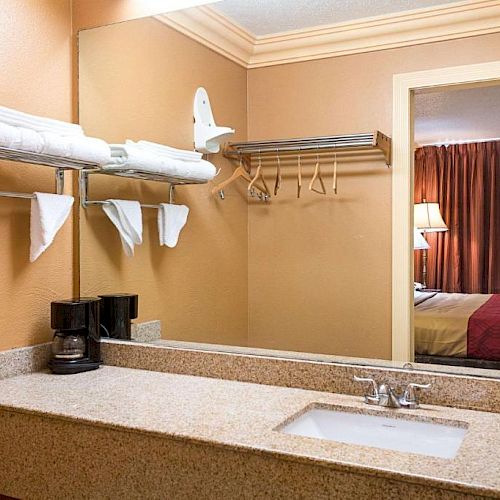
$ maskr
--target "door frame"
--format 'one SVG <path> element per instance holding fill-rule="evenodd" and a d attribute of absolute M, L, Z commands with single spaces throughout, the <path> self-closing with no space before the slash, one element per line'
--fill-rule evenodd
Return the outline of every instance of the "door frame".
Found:
<path fill-rule="evenodd" d="M 414 349 L 413 326 L 414 319 L 413 274 L 413 191 L 414 187 L 413 162 L 414 141 L 413 126 L 413 97 L 416 90 L 435 88 L 441 90 L 454 86 L 476 87 L 497 81 L 500 85 L 500 61 L 436 69 L 393 75 L 393 86 L 392 179 L 392 359 L 398 361 L 414 361 Z"/>

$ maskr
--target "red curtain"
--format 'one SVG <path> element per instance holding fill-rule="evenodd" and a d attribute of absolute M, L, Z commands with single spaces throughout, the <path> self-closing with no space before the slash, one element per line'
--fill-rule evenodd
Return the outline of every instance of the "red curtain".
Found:
<path fill-rule="evenodd" d="M 415 155 L 415 204 L 425 199 L 429 202 L 438 202 L 443 218 L 449 229 L 443 233 L 428 233 L 424 235 L 430 245 L 428 252 L 427 283 L 428 288 L 439 288 L 446 292 L 479 293 L 500 293 L 500 141 L 444 146 L 428 146 L 417 149 Z M 415 253 L 415 280 L 420 282 L 421 272 L 422 251 L 418 249 Z"/>

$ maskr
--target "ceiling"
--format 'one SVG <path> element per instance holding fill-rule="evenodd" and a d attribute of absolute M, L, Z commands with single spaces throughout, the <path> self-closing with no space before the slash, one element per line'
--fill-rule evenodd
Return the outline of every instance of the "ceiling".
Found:
<path fill-rule="evenodd" d="M 234 21 L 255 36 L 263 36 L 293 30 L 297 30 L 335 23 L 339 23 L 423 8 L 453 3 L 457 0 L 224 0 L 213 4 L 213 8 Z"/>
<path fill-rule="evenodd" d="M 422 93 L 415 96 L 415 140 L 418 145 L 470 141 L 495 138 L 500 138 L 500 85 L 494 86 L 469 89 Z"/>

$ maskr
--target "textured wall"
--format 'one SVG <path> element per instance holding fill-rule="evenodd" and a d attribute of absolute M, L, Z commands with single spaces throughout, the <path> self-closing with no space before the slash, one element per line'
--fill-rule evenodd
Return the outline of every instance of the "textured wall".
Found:
<path fill-rule="evenodd" d="M 245 345 L 247 340 L 247 207 L 245 194 L 231 189 L 223 204 L 209 193 L 213 184 L 196 186 L 179 186 L 176 191 L 176 201 L 188 205 L 191 212 L 176 249 L 158 246 L 157 210 L 143 209 L 144 241 L 131 259 L 123 254 L 117 231 L 98 206 L 81 212 L 81 286 L 83 295 L 116 292 L 139 292 L 139 320 L 161 319 L 164 338 Z M 240 141 L 246 138 L 246 70 L 152 18 L 148 18 L 80 32 L 80 120 L 86 130 L 111 142 L 145 139 L 192 150 L 193 125 L 192 104 L 197 86 L 207 87 L 218 123 L 235 127 Z M 167 200 L 167 184 L 102 177 L 91 179 L 91 197 L 95 199 L 118 198 L 138 199 L 153 203 Z M 223 170 L 219 178 L 230 176 L 233 167 L 220 155 L 215 155 L 210 159 Z"/>
<path fill-rule="evenodd" d="M 274 199 L 270 208 L 254 203 L 249 208 L 249 343 L 254 346 L 377 358 L 390 358 L 391 349 L 391 175 L 382 161 L 339 164 L 339 194 L 335 199 L 330 188 L 327 199 L 307 191 L 299 202 L 295 198 L 295 168 L 289 168 L 282 196 Z M 392 125 L 392 74 L 442 67 L 490 61 L 500 59 L 500 34 L 467 39 L 259 69 L 249 70 L 249 140 L 363 132 L 379 129 L 390 136 Z M 330 157 L 324 166 L 330 187 L 332 175 L 332 162 Z"/>
<path fill-rule="evenodd" d="M 70 0 L 1 0 L 0 29 L 0 105 L 63 120 L 71 120 L 71 9 Z M 0 350 L 34 344 L 50 340 L 52 334 L 50 328 L 50 300 L 71 296 L 73 271 L 72 260 L 72 221 L 68 220 L 58 235 L 54 244 L 34 263 L 29 263 L 29 226 L 30 202 L 26 200 L 12 200 L 1 198 L 0 204 Z M 54 175 L 52 169 L 2 161 L 0 165 L 0 189 L 25 192 L 42 191 L 52 192 L 54 188 Z M 68 185 L 72 184 L 68 175 Z"/>

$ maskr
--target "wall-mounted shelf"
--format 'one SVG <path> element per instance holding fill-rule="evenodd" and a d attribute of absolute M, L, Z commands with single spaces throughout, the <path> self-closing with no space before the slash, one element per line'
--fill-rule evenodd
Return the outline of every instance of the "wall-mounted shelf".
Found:
<path fill-rule="evenodd" d="M 46 166 L 66 170 L 95 169 L 99 169 L 99 165 L 95 165 L 82 161 L 73 159 L 58 157 L 51 155 L 30 152 L 0 147 L 0 159 Z"/>
<path fill-rule="evenodd" d="M 31 152 L 0 147 L 0 160 L 5 160 L 25 163 L 55 168 L 55 189 L 57 194 L 62 194 L 64 190 L 64 170 L 81 170 L 86 169 L 92 171 L 101 168 L 97 165 L 91 164 L 78 160 Z M 35 197 L 33 193 L 22 193 L 16 192 L 0 191 L 0 197 L 31 199 Z"/>
<path fill-rule="evenodd" d="M 379 150 L 383 155 L 388 166 L 391 164 L 391 140 L 388 136 L 378 131 L 371 133 L 365 133 L 344 135 L 272 140 L 239 142 L 229 143 L 224 152 L 225 156 L 232 157 L 246 155 L 250 156 L 254 155 L 301 154 L 301 155 L 314 154 L 327 151 L 350 152 L 354 153 L 358 151 Z"/>
<path fill-rule="evenodd" d="M 184 178 L 167 174 L 155 173 L 139 169 L 133 169 L 129 168 L 123 169 L 119 169 L 114 167 L 111 169 L 106 169 L 104 168 L 97 171 L 92 171 L 87 173 L 95 173 L 129 178 L 143 180 L 168 183 L 171 184 L 204 184 L 208 181 Z"/>

